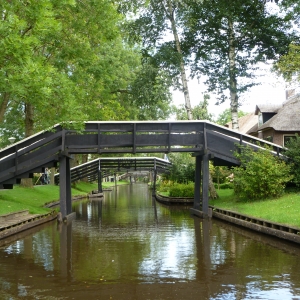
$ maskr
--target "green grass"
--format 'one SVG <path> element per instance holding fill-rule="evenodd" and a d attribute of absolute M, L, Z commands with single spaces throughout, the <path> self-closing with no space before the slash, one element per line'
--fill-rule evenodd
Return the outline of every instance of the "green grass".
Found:
<path fill-rule="evenodd" d="M 46 213 L 51 211 L 52 209 L 45 208 L 43 207 L 45 204 L 59 200 L 59 186 L 51 185 L 39 185 L 32 188 L 25 188 L 17 186 L 10 190 L 0 190 L 0 215 L 22 210 L 28 209 L 29 213 L 36 214 L 41 214 Z M 86 194 L 92 190 L 88 190 L 87 184 L 84 191 L 84 184 L 81 185 L 81 190 L 79 190 L 72 188 L 72 195 Z"/>
<path fill-rule="evenodd" d="M 287 193 L 281 197 L 277 199 L 267 199 L 259 201 L 244 202 L 238 200 L 234 195 L 232 190 L 217 190 L 220 198 L 215 200 L 210 200 L 209 204 L 216 207 L 237 212 L 251 216 L 268 220 L 274 222 L 291 226 L 295 226 L 300 228 L 300 192 L 292 193 Z"/>
<path fill-rule="evenodd" d="M 32 214 L 43 214 L 49 212 L 54 209 L 45 208 L 44 205 L 49 203 L 54 202 L 59 200 L 59 186 L 53 185 L 38 185 L 33 188 L 25 188 L 15 185 L 13 189 L 9 190 L 0 190 L 0 215 L 27 209 Z M 79 195 L 86 195 L 92 191 L 97 189 L 98 187 L 97 183 L 80 182 L 75 185 L 72 185 L 72 196 Z M 109 183 L 103 183 L 103 187 L 110 187 L 115 185 L 115 183 L 107 182 Z M 117 184 L 129 184 L 125 181 L 121 181 Z"/>

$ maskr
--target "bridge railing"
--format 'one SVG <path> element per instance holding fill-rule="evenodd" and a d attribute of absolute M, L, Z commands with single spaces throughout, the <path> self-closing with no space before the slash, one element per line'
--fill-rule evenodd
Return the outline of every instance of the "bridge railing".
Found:
<path fill-rule="evenodd" d="M 61 130 L 56 132 L 42 132 L 24 140 L 9 146 L 0 151 L 0 188 L 12 188 L 14 183 L 19 183 L 22 178 L 26 178 L 33 177 L 33 173 L 38 172 L 43 172 L 46 167 L 51 167 L 55 166 L 58 159 L 59 152 L 62 150 L 62 139 Z"/>
<path fill-rule="evenodd" d="M 283 155 L 283 148 L 275 144 L 250 136 L 240 133 L 207 121 L 151 121 L 123 122 L 86 122 L 84 130 L 79 133 L 73 130 L 62 129 L 60 125 L 55 126 L 52 130 L 39 133 L 0 151 L 0 188 L 9 188 L 21 178 L 32 176 L 33 172 L 42 172 L 45 167 L 55 166 L 61 155 L 99 153 L 97 154 L 114 153 L 154 153 L 187 152 L 199 154 L 209 151 L 214 157 L 215 165 L 235 165 L 240 164 L 233 155 L 237 144 L 242 145 L 248 144 L 255 149 L 266 146 L 271 147 L 273 155 Z M 86 172 L 93 173 L 95 169 Z"/>
<path fill-rule="evenodd" d="M 170 168 L 172 164 L 169 162 L 159 158 L 153 157 L 108 157 L 104 158 L 98 158 L 91 161 L 72 168 L 71 169 L 71 183 L 87 177 L 90 181 L 94 181 L 98 180 L 99 170 L 101 171 L 101 176 L 106 177 L 111 176 L 118 172 L 137 171 L 143 171 L 147 170 L 152 171 L 156 169 L 158 173 L 164 173 L 169 172 Z M 60 173 L 55 174 L 55 183 L 59 185 L 59 179 Z"/>

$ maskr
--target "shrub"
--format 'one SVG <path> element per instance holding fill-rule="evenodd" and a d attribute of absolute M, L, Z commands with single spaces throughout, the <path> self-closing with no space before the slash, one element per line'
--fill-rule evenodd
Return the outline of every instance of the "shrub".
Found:
<path fill-rule="evenodd" d="M 260 199 L 271 197 L 279 197 L 284 191 L 285 186 L 293 177 L 290 172 L 290 166 L 267 150 L 261 149 L 257 151 L 253 151 L 249 146 L 240 146 L 240 153 L 235 151 L 235 155 L 240 161 L 242 166 L 233 168 L 234 178 L 233 182 L 235 194 L 241 199 L 247 199 L 251 200 Z"/>
<path fill-rule="evenodd" d="M 216 183 L 215 186 L 215 188 L 224 189 L 233 189 L 234 187 L 233 183 L 231 182 L 224 182 L 226 183 L 219 184 L 219 187 Z"/>
<path fill-rule="evenodd" d="M 287 148 L 285 151 L 285 155 L 289 157 L 288 162 L 288 163 L 291 167 L 291 173 L 292 173 L 294 177 L 292 181 L 294 182 L 297 187 L 300 187 L 300 138 L 298 134 L 296 134 L 295 137 L 290 140 L 287 144 Z"/>
<path fill-rule="evenodd" d="M 169 193 L 170 197 L 194 197 L 194 183 L 182 184 L 177 183 L 170 187 L 170 191 Z"/>

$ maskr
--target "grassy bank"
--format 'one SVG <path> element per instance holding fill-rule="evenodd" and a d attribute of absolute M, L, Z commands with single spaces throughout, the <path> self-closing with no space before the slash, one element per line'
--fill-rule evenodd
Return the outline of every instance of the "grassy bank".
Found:
<path fill-rule="evenodd" d="M 216 207 L 237 212 L 251 216 L 291 226 L 300 227 L 300 192 L 296 193 L 288 193 L 277 199 L 267 199 L 262 201 L 246 202 L 238 201 L 233 194 L 233 190 L 227 189 L 229 190 L 219 190 L 220 199 L 210 200 L 209 204 Z M 46 213 L 52 210 L 42 207 L 46 204 L 55 201 L 59 200 L 59 187 L 51 185 L 45 185 L 41 186 L 36 186 L 33 188 L 23 188 L 16 186 L 11 190 L 0 190 L 0 215 L 21 210 L 28 209 L 30 213 L 39 214 Z M 92 184 L 84 182 L 81 182 L 72 188 L 72 195 L 86 195 L 97 188 L 97 183 Z M 103 184 L 103 188 L 107 188 L 115 186 L 114 182 L 108 182 Z M 122 181 L 117 184 L 129 184 L 125 181 Z M 168 194 L 166 191 L 164 194 Z"/>
<path fill-rule="evenodd" d="M 51 211 L 51 209 L 45 208 L 43 207 L 45 204 L 59 200 L 59 186 L 53 185 L 39 185 L 32 188 L 23 188 L 17 185 L 13 189 L 9 190 L 0 190 L 0 215 L 22 210 L 28 209 L 30 213 L 35 214 L 42 214 Z M 72 196 L 79 195 L 86 195 L 93 190 L 97 189 L 97 184 L 92 183 L 81 182 L 72 187 Z M 110 187 L 116 185 L 113 183 L 104 183 L 102 187 Z M 118 184 L 124 184 L 127 182 L 118 182 Z"/>
<path fill-rule="evenodd" d="M 233 193 L 233 190 L 219 190 L 218 193 L 221 198 L 214 200 L 210 200 L 209 204 L 214 206 L 220 208 L 237 212 L 251 216 L 291 226 L 295 226 L 300 228 L 300 192 L 296 193 L 287 193 L 283 196 L 277 199 L 268 199 L 260 201 L 246 202 L 242 202 L 237 200 Z"/>

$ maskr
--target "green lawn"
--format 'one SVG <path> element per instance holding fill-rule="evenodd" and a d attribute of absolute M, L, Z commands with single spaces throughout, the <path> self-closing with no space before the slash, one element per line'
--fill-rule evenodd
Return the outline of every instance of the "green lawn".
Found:
<path fill-rule="evenodd" d="M 239 201 L 234 197 L 233 190 L 217 190 L 220 198 L 215 200 L 210 200 L 209 204 L 216 207 L 237 212 L 251 216 L 268 220 L 274 222 L 292 226 L 300 227 L 300 192 L 294 193 L 287 193 L 283 196 L 277 199 L 268 199 L 259 201 L 245 202 Z"/>
<path fill-rule="evenodd" d="M 218 193 L 220 198 L 216 200 L 210 200 L 209 204 L 216 207 L 237 212 L 251 216 L 256 217 L 283 224 L 293 226 L 300 227 L 300 192 L 294 193 L 287 193 L 279 199 L 267 199 L 262 201 L 244 202 L 238 201 L 233 194 L 233 190 L 219 190 Z M 16 186 L 11 190 L 0 190 L 0 215 L 21 210 L 28 209 L 30 213 L 46 213 L 52 210 L 42 207 L 46 204 L 55 201 L 59 200 L 59 187 L 54 185 L 42 185 L 31 188 L 23 188 Z M 97 183 L 92 184 L 84 182 L 81 182 L 72 188 L 72 194 L 73 196 L 81 194 L 86 195 L 97 188 Z M 107 183 L 103 183 L 103 188 L 112 187 L 116 184 L 109 182 Z M 129 184 L 125 181 L 122 181 L 117 184 Z"/>
<path fill-rule="evenodd" d="M 59 186 L 53 185 L 38 185 L 33 188 L 23 188 L 17 185 L 15 185 L 13 189 L 7 190 L 0 190 L 0 215 L 22 210 L 28 209 L 30 213 L 35 214 L 41 214 L 46 213 L 51 211 L 52 209 L 45 208 L 43 207 L 45 204 L 59 200 Z M 74 186 L 72 186 L 72 196 L 79 195 L 86 195 L 92 191 L 97 189 L 98 185 L 95 183 L 80 182 Z M 110 187 L 115 185 L 115 183 L 111 183 L 103 183 L 103 188 Z M 121 181 L 117 184 L 126 184 L 129 182 Z"/>

